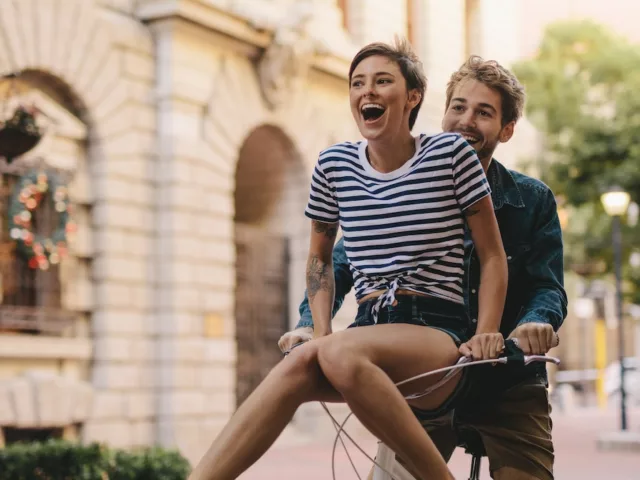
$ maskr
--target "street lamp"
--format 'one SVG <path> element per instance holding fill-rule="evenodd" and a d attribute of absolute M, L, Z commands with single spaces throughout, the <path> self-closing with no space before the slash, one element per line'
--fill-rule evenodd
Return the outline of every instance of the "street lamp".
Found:
<path fill-rule="evenodd" d="M 627 430 L 626 393 L 625 384 L 624 343 L 623 318 L 622 285 L 622 239 L 621 232 L 620 217 L 625 214 L 630 202 L 630 195 L 625 191 L 618 187 L 613 187 L 601 196 L 601 201 L 607 214 L 612 217 L 612 234 L 616 292 L 616 313 L 618 321 L 618 345 L 620 368 L 620 402 L 621 428 L 623 431 Z"/>

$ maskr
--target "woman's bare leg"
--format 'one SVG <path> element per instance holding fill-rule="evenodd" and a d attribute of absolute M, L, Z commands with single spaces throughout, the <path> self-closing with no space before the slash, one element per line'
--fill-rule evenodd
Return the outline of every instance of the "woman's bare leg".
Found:
<path fill-rule="evenodd" d="M 278 437 L 290 421 L 298 407 L 305 402 L 315 400 L 331 402 L 342 401 L 341 397 L 324 378 L 317 362 L 317 344 L 323 342 L 312 342 L 296 349 L 273 369 L 265 379 L 237 410 L 190 476 L 188 480 L 234 480 L 262 456 Z"/>
<path fill-rule="evenodd" d="M 438 330 L 420 326 L 401 324 L 391 324 L 357 328 L 333 334 L 332 342 L 326 342 L 320 346 L 318 357 L 323 373 L 336 390 L 340 393 L 359 420 L 375 435 L 408 463 L 412 470 L 418 472 L 424 480 L 447 479 L 453 478 L 444 460 L 424 429 L 418 421 L 400 391 L 394 383 L 427 371 L 454 364 L 459 356 L 457 348 L 450 336 Z M 443 403 L 456 387 L 459 378 L 455 378 L 419 402 L 422 408 L 436 408 Z M 428 377 L 405 389 L 405 393 L 419 391 L 435 383 L 442 377 Z"/>
<path fill-rule="evenodd" d="M 236 478 L 264 454 L 288 424 L 299 405 L 308 401 L 347 401 L 356 415 L 369 430 L 405 459 L 414 470 L 430 480 L 451 478 L 444 461 L 393 383 L 429 370 L 453 364 L 457 358 L 457 349 L 450 337 L 439 331 L 424 327 L 394 324 L 352 329 L 319 339 L 296 349 L 276 367 L 236 412 L 190 476 L 190 480 L 231 480 Z M 421 408 L 436 408 L 448 397 L 456 384 L 455 379 L 428 397 L 427 403 L 420 403 Z M 410 386 L 410 391 L 418 391 L 438 381 L 440 377 L 431 377 Z M 327 382 L 326 372 L 330 372 L 331 384 Z"/>

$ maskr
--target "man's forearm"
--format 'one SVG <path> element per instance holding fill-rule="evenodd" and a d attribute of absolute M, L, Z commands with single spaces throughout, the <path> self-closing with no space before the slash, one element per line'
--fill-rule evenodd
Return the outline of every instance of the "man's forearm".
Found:
<path fill-rule="evenodd" d="M 551 324 L 556 332 L 562 324 L 567 314 L 567 296 L 564 287 L 564 262 L 562 232 L 557 212 L 557 207 L 553 194 L 549 191 L 540 202 L 538 215 L 540 219 L 531 242 L 532 254 L 527 261 L 526 268 L 529 276 L 527 289 L 531 294 L 525 304 L 522 314 L 518 320 L 518 325 L 534 322 Z"/>
<path fill-rule="evenodd" d="M 556 332 L 562 324 L 567 313 L 567 298 L 563 289 L 559 288 L 547 287 L 549 288 L 538 288 L 525 307 L 521 317 L 518 320 L 518 326 L 523 324 L 533 322 L 550 324 Z"/>
<path fill-rule="evenodd" d="M 332 265 L 331 261 L 325 262 L 316 255 L 312 255 L 309 259 L 307 265 L 306 279 L 307 283 L 307 293 L 314 326 L 315 334 L 324 335 L 331 332 L 331 314 L 334 298 L 335 285 Z"/>
<path fill-rule="evenodd" d="M 479 315 L 476 333 L 494 333 L 499 331 L 502 317 L 507 289 L 507 283 L 508 273 L 507 269 L 506 258 L 499 256 L 495 256 L 487 259 L 485 263 L 481 266 L 481 278 L 479 290 Z"/>

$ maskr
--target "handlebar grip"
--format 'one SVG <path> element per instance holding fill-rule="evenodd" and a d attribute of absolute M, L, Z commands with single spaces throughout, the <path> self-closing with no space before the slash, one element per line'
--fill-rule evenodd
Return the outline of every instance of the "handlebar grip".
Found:
<path fill-rule="evenodd" d="M 546 362 L 553 363 L 557 365 L 560 363 L 560 360 L 554 357 L 550 357 L 545 355 L 524 355 L 523 351 L 519 347 L 514 339 L 509 339 L 505 341 L 505 351 L 503 357 L 506 358 L 505 363 L 519 363 L 523 365 L 527 365 L 533 362 Z M 555 344 L 558 345 L 559 341 L 557 333 L 555 339 L 556 340 Z"/>

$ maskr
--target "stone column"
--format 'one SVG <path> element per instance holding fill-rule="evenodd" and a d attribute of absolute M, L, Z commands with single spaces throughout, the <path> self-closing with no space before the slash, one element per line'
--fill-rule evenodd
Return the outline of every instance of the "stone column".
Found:
<path fill-rule="evenodd" d="M 203 33 L 175 19 L 155 22 L 152 27 L 155 36 L 157 67 L 158 148 L 155 166 L 157 239 L 155 257 L 157 267 L 155 300 L 157 440 L 161 445 L 178 448 L 193 461 L 197 460 L 234 409 L 235 351 L 233 313 L 234 264 L 233 231 L 233 183 L 237 151 L 214 155 L 203 143 L 203 133 L 206 129 L 205 112 L 220 59 L 211 42 L 202 38 Z"/>

